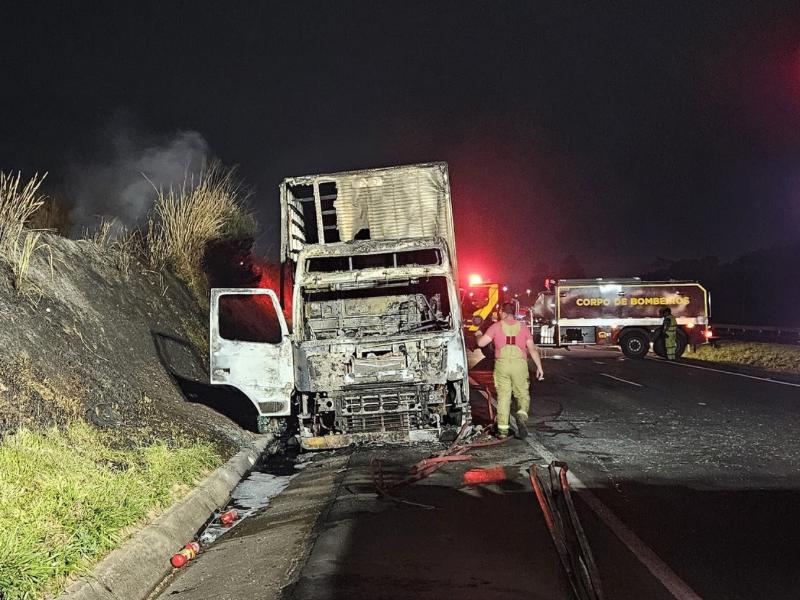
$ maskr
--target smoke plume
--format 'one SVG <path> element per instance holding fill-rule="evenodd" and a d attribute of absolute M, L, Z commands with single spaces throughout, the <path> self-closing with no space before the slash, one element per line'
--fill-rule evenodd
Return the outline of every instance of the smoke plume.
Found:
<path fill-rule="evenodd" d="M 73 234 L 79 234 L 88 229 L 96 227 L 100 218 L 115 218 L 120 226 L 134 227 L 144 222 L 156 196 L 155 189 L 181 185 L 202 169 L 208 157 L 209 147 L 202 135 L 195 131 L 182 131 L 170 137 L 157 137 L 141 134 L 129 127 L 116 125 L 106 129 L 103 144 L 105 148 L 102 159 L 74 164 L 68 170 L 67 187 L 73 206 L 70 216 Z"/>

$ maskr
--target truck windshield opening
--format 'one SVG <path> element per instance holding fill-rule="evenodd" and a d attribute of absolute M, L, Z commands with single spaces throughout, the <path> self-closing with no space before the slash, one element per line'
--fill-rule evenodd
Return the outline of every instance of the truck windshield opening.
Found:
<path fill-rule="evenodd" d="M 447 278 L 443 277 L 418 278 L 415 282 L 388 282 L 370 288 L 329 291 L 317 291 L 303 290 L 304 334 L 306 339 L 354 338 L 447 330 L 452 328 L 451 306 L 449 302 Z"/>
<path fill-rule="evenodd" d="M 307 272 L 331 272 L 359 270 L 373 268 L 391 268 L 409 266 L 420 266 L 441 265 L 441 254 L 439 250 L 434 248 L 421 249 L 386 253 L 364 254 L 349 256 L 333 256 L 309 258 L 306 265 Z"/>

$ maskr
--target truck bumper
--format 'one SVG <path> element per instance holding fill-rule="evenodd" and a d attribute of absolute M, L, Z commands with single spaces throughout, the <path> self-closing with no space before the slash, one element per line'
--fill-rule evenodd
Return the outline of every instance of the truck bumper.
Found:
<path fill-rule="evenodd" d="M 335 434 L 322 436 L 300 437 L 301 448 L 305 450 L 328 450 L 342 448 L 355 444 L 372 442 L 387 443 L 434 442 L 439 440 L 439 432 L 435 429 L 422 429 L 409 431 L 341 434 Z"/>

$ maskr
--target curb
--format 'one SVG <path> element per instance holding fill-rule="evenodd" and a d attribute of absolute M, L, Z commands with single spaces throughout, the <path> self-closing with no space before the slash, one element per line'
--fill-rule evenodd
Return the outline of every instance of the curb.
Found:
<path fill-rule="evenodd" d="M 180 547 L 192 538 L 208 519 L 210 514 L 229 500 L 231 491 L 251 469 L 260 456 L 275 439 L 274 435 L 263 435 L 208 476 L 193 490 L 160 517 L 137 533 L 120 547 L 114 550 L 89 573 L 68 587 L 56 600 L 144 600 L 171 571 L 170 558 Z"/>

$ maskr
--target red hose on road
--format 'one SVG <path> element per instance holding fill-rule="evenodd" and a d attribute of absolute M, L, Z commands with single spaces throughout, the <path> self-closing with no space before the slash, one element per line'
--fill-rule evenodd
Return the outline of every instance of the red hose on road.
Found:
<path fill-rule="evenodd" d="M 589 545 L 573 503 L 567 473 L 569 465 L 560 461 L 553 461 L 549 466 L 550 484 L 545 492 L 535 464 L 530 466 L 529 473 L 530 481 L 560 559 L 576 595 L 581 600 L 603 600 L 603 595 L 600 576 Z"/>
<path fill-rule="evenodd" d="M 472 460 L 472 456 L 467 454 L 471 449 L 489 447 L 505 443 L 512 438 L 508 437 L 497 439 L 478 439 L 469 443 L 461 443 L 471 428 L 466 422 L 461 428 L 452 444 L 444 450 L 420 461 L 411 467 L 407 476 L 401 480 L 387 487 L 383 479 L 383 473 L 381 461 L 374 458 L 370 464 L 370 468 L 375 486 L 381 495 L 391 499 L 428 508 L 432 507 L 411 502 L 392 496 L 389 490 L 409 483 L 413 483 L 429 476 L 446 463 Z M 494 419 L 491 393 L 488 386 L 484 385 L 484 394 L 486 398 L 490 417 Z M 483 434 L 489 431 L 494 425 L 490 425 L 483 430 Z"/>

